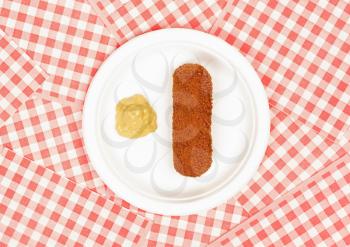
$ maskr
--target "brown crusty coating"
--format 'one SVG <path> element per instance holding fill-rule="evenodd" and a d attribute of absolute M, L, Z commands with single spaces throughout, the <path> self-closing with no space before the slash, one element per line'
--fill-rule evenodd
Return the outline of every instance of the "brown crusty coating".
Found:
<path fill-rule="evenodd" d="M 176 69 L 173 75 L 173 120 L 172 125 L 173 131 L 172 135 L 173 139 L 173 161 L 176 171 L 185 176 L 197 177 L 203 174 L 210 168 L 212 161 L 212 144 L 211 129 L 212 107 L 212 84 L 211 77 L 207 70 L 202 66 L 198 64 L 184 64 Z"/>

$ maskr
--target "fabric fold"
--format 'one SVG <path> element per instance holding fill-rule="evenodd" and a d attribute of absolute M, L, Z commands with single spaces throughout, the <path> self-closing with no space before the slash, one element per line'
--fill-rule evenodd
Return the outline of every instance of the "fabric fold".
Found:
<path fill-rule="evenodd" d="M 318 246 L 322 245 L 333 246 L 348 246 L 350 243 L 350 219 L 349 215 L 350 207 L 350 157 L 346 154 L 326 168 L 322 170 L 283 197 L 277 200 L 267 207 L 241 224 L 230 230 L 214 241 L 208 246 L 254 246 L 260 244 L 264 246 Z"/>
<path fill-rule="evenodd" d="M 1 97 L 0 102 L 0 127 L 12 115 L 16 112 L 18 108 L 38 90 L 47 77 L 47 74 L 37 65 L 19 48 L 17 44 L 8 37 L 2 29 L 0 29 L 0 93 Z"/>
<path fill-rule="evenodd" d="M 148 220 L 134 213 L 75 183 L 42 166 L 38 165 L 6 148 L 2 148 L 0 155 L 0 230 L 0 244 L 12 246 L 17 245 L 23 245 L 32 246 L 36 245 L 51 246 L 63 245 L 88 246 L 133 246 L 140 243 L 145 237 Z"/>
<path fill-rule="evenodd" d="M 211 30 L 211 33 L 223 39 L 241 51 L 252 64 L 260 77 L 264 85 L 271 104 L 287 114 L 295 117 L 303 124 L 308 125 L 320 134 L 334 141 L 338 141 L 346 134 L 350 124 L 350 107 L 348 103 L 350 98 L 350 89 L 349 85 L 350 75 L 350 25 L 348 21 L 350 14 L 350 4 L 345 1 L 323 1 L 319 3 L 312 1 L 272 1 L 264 2 L 256 0 L 250 1 L 235 0 L 228 3 L 221 18 Z"/>
<path fill-rule="evenodd" d="M 193 0 L 187 1 L 167 1 L 163 0 L 157 1 L 131 1 L 109 0 L 89 0 L 89 2 L 107 28 L 117 39 L 120 45 L 129 39 L 145 32 L 163 28 L 175 28 L 177 27 L 197 29 L 203 31 L 209 31 L 220 15 L 227 2 L 226 0 L 213 1 L 201 0 L 197 1 Z"/>

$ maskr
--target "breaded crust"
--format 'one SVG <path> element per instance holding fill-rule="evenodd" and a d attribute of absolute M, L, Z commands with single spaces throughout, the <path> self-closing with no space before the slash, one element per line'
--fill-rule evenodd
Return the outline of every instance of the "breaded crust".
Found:
<path fill-rule="evenodd" d="M 172 135 L 173 139 L 173 161 L 176 171 L 185 176 L 197 177 L 201 175 L 210 168 L 212 161 L 212 143 L 211 130 L 212 108 L 212 84 L 211 77 L 207 70 L 202 66 L 198 64 L 184 64 L 176 69 L 173 75 L 173 117 L 172 125 L 173 131 Z"/>

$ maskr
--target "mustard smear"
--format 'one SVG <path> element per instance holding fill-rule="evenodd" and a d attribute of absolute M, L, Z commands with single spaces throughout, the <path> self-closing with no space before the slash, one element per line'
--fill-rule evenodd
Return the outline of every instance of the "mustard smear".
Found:
<path fill-rule="evenodd" d="M 145 97 L 139 94 L 137 94 L 130 97 L 125 98 L 119 101 L 116 106 L 116 129 L 119 134 L 124 137 L 131 138 L 137 138 L 145 136 L 150 133 L 154 132 L 157 128 L 157 117 L 155 112 Z"/>

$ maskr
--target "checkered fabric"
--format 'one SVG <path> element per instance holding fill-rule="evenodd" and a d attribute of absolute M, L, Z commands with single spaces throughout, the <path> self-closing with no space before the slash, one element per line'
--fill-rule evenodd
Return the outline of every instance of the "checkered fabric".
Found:
<path fill-rule="evenodd" d="M 271 103 L 283 111 L 297 116 L 300 121 L 309 125 L 315 130 L 324 134 L 332 139 L 339 138 L 339 134 L 347 134 L 348 139 L 350 136 L 347 132 L 350 122 L 350 89 L 349 85 L 350 77 L 350 1 L 290 1 L 260 1 L 256 0 L 246 1 L 236 0 L 229 3 L 221 20 L 216 23 L 216 27 L 212 28 L 212 33 L 220 37 L 239 49 L 254 66 L 264 84 Z"/>
<path fill-rule="evenodd" d="M 147 246 L 200 246 L 208 243 L 238 224 L 247 219 L 249 215 L 244 208 L 237 205 L 236 206 L 234 201 L 230 200 L 229 202 L 207 212 L 202 212 L 196 215 L 184 216 L 163 216 L 157 215 L 153 218 L 150 236 L 148 238 Z"/>
<path fill-rule="evenodd" d="M 43 82 L 47 76 L 24 52 L 19 49 L 17 45 L 6 37 L 4 32 L 0 28 L 0 93 L 1 97 L 0 102 L 0 126 L 15 112 L 17 108 L 36 91 Z"/>
<path fill-rule="evenodd" d="M 270 206 L 261 211 L 243 223 L 231 230 L 211 244 L 210 246 L 320 246 L 350 246 L 350 156 L 347 155 L 317 174 L 311 179 L 307 181 L 281 200 L 276 201 Z"/>
<path fill-rule="evenodd" d="M 106 26 L 118 39 L 122 43 L 135 36 L 143 33 L 147 31 L 163 28 L 176 27 L 185 27 L 205 31 L 209 31 L 221 13 L 227 1 L 223 0 L 214 1 L 208 0 L 171 1 L 163 0 L 158 0 L 154 1 L 148 0 L 144 1 L 138 0 L 129 1 L 115 0 L 88 0 L 99 15 Z"/>
<path fill-rule="evenodd" d="M 82 104 L 89 84 L 97 69 L 106 58 L 117 46 L 117 42 L 105 28 L 96 15 L 89 4 L 83 0 L 49 1 L 9 1 L 5 0 L 0 2 L 0 27 L 11 37 L 17 42 L 19 46 L 49 74 L 50 78 L 44 82 L 41 91 L 46 95 L 62 98 L 63 100 L 76 101 Z"/>
<path fill-rule="evenodd" d="M 141 241 L 148 223 L 146 219 L 133 213 L 106 199 L 43 167 L 4 148 L 0 153 L 0 230 L 0 246 L 7 246 L 110 246 L 133 246 Z"/>
<path fill-rule="evenodd" d="M 271 109 L 272 114 L 271 119 L 271 127 L 270 142 L 263 161 L 259 168 L 258 173 L 240 194 L 237 195 L 236 199 L 250 214 L 254 214 L 261 209 L 270 204 L 281 196 L 299 185 L 300 183 L 309 179 L 318 171 L 323 169 L 336 159 L 344 155 L 347 151 L 344 147 L 325 138 L 319 135 L 308 126 L 296 124 L 293 118 L 275 109 Z"/>
<path fill-rule="evenodd" d="M 0 56 L 0 72 L 1 94 L 7 94 L 0 101 L 0 149 L 4 146 L 0 160 L 0 230 L 0 245 L 34 245 L 37 240 L 43 245 L 73 245 L 73 241 L 81 245 L 112 245 L 112 241 L 120 245 L 176 246 L 221 245 L 316 245 L 349 245 L 348 169 L 350 161 L 333 162 L 343 156 L 349 146 L 349 126 L 350 32 L 350 4 L 345 1 L 246 1 L 240 0 L 228 1 L 192 0 L 186 2 L 161 0 L 153 1 L 82 0 L 50 1 L 13 1 L 5 0 L 0 2 L 0 53 L 7 56 Z M 81 138 L 81 108 L 89 83 L 102 62 L 118 45 L 143 32 L 166 27 L 187 27 L 206 31 L 220 37 L 240 50 L 254 66 L 264 84 L 270 101 L 272 125 L 269 146 L 258 173 L 239 195 L 214 209 L 185 217 L 166 217 L 142 211 L 115 196 L 100 179 L 90 165 Z"/>
<path fill-rule="evenodd" d="M 4 126 L 0 127 L 0 138 L 1 142 L 4 146 L 29 159 L 33 160 L 37 163 L 53 170 L 53 171 L 89 188 L 95 188 L 102 185 L 99 179 L 94 180 L 97 176 L 88 163 L 88 159 L 83 148 L 83 143 L 81 137 L 81 111 L 72 105 L 64 105 L 57 101 L 50 101 L 37 97 L 37 99 L 29 99 L 19 110 Z"/>

